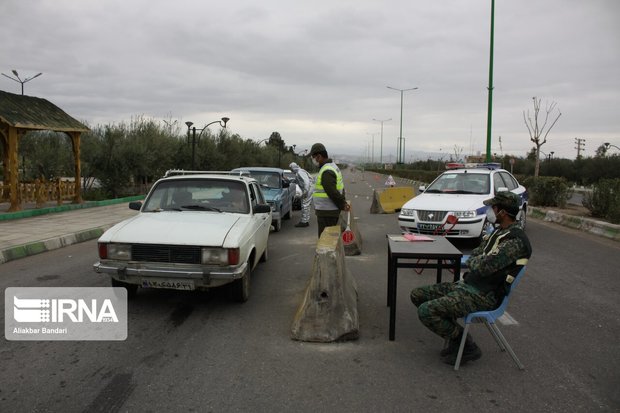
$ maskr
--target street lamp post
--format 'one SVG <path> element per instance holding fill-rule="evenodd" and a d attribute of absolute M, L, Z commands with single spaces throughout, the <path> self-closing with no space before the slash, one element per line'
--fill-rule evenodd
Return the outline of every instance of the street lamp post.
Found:
<path fill-rule="evenodd" d="M 386 87 L 400 92 L 401 99 L 400 104 L 400 131 L 398 143 L 397 154 L 397 163 L 404 163 L 404 157 L 405 155 L 402 141 L 403 141 L 402 131 L 403 115 L 403 95 L 405 91 L 415 90 L 419 88 L 417 87 L 405 89 L 400 89 L 388 86 Z"/>
<path fill-rule="evenodd" d="M 193 122 L 189 121 L 185 122 L 188 128 L 187 134 L 188 144 L 190 140 L 190 129 L 192 132 L 191 139 L 192 149 L 191 166 L 191 170 L 194 170 L 195 166 L 195 148 L 197 139 L 199 139 L 203 132 L 212 124 L 219 123 L 221 127 L 226 128 L 226 124 L 231 119 L 227 117 L 222 117 L 221 120 L 217 120 L 206 124 L 203 128 L 197 129 L 196 127 L 192 127 Z M 198 129 L 200 132 L 197 138 L 196 136 L 196 132 Z"/>
<path fill-rule="evenodd" d="M 16 78 L 14 78 L 10 76 L 3 73 L 0 73 L 4 76 L 8 78 L 21 84 L 21 94 L 23 97 L 24 93 L 24 83 L 26 83 L 31 80 L 43 74 L 41 72 L 31 77 L 27 78 L 23 80 L 19 77 L 18 73 L 14 68 L 12 71 Z"/>
<path fill-rule="evenodd" d="M 619 150 L 620 150 L 620 147 L 619 147 L 608 142 L 605 142 L 604 144 L 606 152 L 611 147 L 613 147 Z"/>
<path fill-rule="evenodd" d="M 376 121 L 381 123 L 381 128 L 380 147 L 380 164 L 383 165 L 383 157 L 382 159 L 383 153 L 383 123 L 392 120 L 391 118 L 383 120 L 375 119 L 373 117 L 373 121 Z"/>

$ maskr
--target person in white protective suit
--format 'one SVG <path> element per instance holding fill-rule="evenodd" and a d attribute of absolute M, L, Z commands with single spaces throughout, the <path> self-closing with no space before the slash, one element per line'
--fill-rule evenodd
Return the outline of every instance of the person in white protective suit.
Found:
<path fill-rule="evenodd" d="M 312 201 L 312 195 L 314 188 L 314 181 L 307 171 L 294 162 L 292 162 L 288 167 L 296 174 L 297 184 L 300 188 L 302 192 L 301 207 L 301 215 L 300 222 L 295 225 L 295 227 L 309 227 L 310 212 L 310 208 Z"/>

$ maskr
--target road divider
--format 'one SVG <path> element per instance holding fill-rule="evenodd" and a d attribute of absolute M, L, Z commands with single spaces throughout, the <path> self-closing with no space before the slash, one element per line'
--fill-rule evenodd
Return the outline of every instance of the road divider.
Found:
<path fill-rule="evenodd" d="M 303 299 L 294 317 L 291 332 L 291 338 L 298 341 L 315 342 L 331 342 L 357 339 L 359 335 L 359 323 L 357 303 L 357 287 L 354 279 L 346 267 L 345 256 L 340 226 L 326 227 L 317 243 L 311 277 L 306 288 Z"/>
<path fill-rule="evenodd" d="M 389 214 L 394 213 L 400 210 L 404 204 L 415 196 L 414 188 L 409 186 L 404 186 L 402 187 L 389 187 L 373 191 L 373 199 L 370 210 L 370 214 Z"/>

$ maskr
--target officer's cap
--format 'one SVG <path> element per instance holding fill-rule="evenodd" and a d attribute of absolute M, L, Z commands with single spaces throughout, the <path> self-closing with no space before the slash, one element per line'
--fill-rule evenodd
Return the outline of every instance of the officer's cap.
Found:
<path fill-rule="evenodd" d="M 327 152 L 325 146 L 321 143 L 316 143 L 312 145 L 310 153 L 312 157 L 313 156 L 316 155 L 315 154 L 323 152 Z"/>
<path fill-rule="evenodd" d="M 518 196 L 511 192 L 507 191 L 503 191 L 497 193 L 493 198 L 483 201 L 484 204 L 490 206 L 496 205 L 500 208 L 505 210 L 510 214 L 514 216 L 518 215 L 519 209 L 520 201 Z"/>

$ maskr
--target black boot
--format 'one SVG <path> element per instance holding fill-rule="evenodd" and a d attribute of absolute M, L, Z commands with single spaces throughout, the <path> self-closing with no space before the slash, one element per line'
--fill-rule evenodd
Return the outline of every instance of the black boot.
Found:
<path fill-rule="evenodd" d="M 468 334 L 465 344 L 460 364 L 464 364 L 469 361 L 473 361 L 479 359 L 482 355 L 481 349 L 480 349 Z M 460 341 L 458 346 L 457 344 L 456 350 L 443 358 L 443 361 L 447 364 L 454 365 L 456 362 Z"/>
<path fill-rule="evenodd" d="M 441 357 L 445 357 L 453 353 L 457 353 L 460 345 L 462 334 L 462 332 L 458 337 L 454 338 L 448 339 L 448 343 L 446 347 L 445 347 L 441 350 L 440 355 Z"/>
<path fill-rule="evenodd" d="M 309 225 L 309 223 L 307 222 L 299 222 L 299 223 L 294 226 L 297 227 L 308 227 Z"/>

